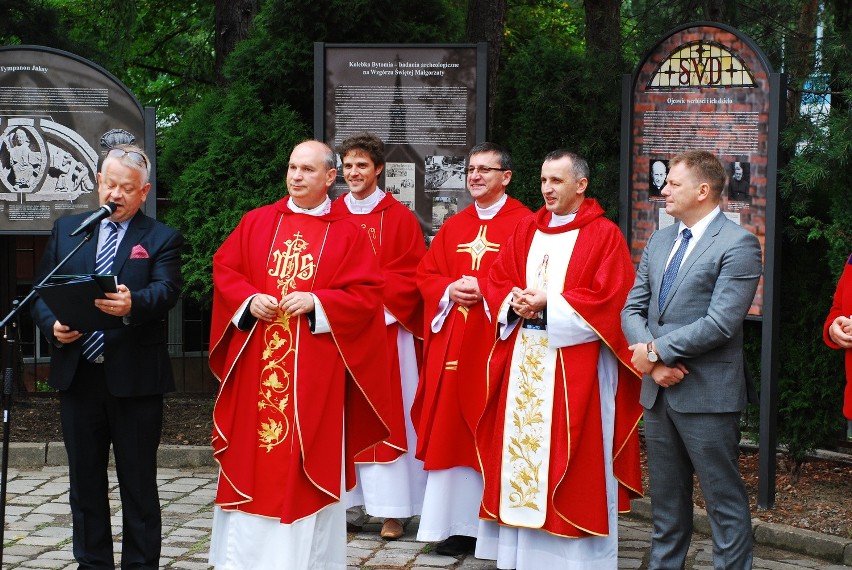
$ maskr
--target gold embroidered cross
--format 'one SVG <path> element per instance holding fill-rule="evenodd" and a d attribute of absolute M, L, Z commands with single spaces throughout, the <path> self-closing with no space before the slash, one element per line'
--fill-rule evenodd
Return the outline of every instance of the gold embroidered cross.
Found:
<path fill-rule="evenodd" d="M 478 233 L 475 239 L 468 243 L 458 244 L 457 252 L 468 253 L 472 256 L 472 264 L 471 269 L 475 271 L 479 269 L 482 259 L 487 252 L 499 252 L 500 244 L 488 241 L 486 237 L 487 227 L 483 224 L 479 229 Z"/>

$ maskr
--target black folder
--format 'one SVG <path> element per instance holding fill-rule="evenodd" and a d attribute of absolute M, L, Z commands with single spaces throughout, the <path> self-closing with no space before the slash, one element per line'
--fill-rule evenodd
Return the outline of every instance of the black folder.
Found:
<path fill-rule="evenodd" d="M 94 299 L 106 299 L 105 292 L 117 292 L 115 275 L 58 275 L 52 277 L 48 282 L 35 288 L 38 293 L 54 314 L 59 322 L 83 333 L 98 330 L 123 327 L 123 318 L 106 314 L 94 305 Z"/>

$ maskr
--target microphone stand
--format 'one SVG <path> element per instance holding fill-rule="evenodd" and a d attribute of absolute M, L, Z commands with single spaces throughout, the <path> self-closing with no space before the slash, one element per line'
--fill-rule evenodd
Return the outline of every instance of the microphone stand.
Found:
<path fill-rule="evenodd" d="M 44 284 L 85 244 L 89 241 L 93 234 L 94 225 L 82 241 L 63 259 L 56 266 L 38 285 L 33 287 L 26 297 L 22 301 L 13 300 L 13 307 L 9 314 L 0 321 L 0 328 L 3 332 L 4 340 L 8 346 L 7 355 L 8 361 L 3 374 L 4 383 L 3 390 L 3 434 L 2 465 L 0 465 L 0 568 L 2 568 L 4 547 L 5 519 L 8 473 L 8 461 L 10 437 L 12 399 L 15 374 L 18 369 L 18 363 L 20 358 L 17 341 L 20 333 L 17 321 L 19 313 L 36 295 L 36 287 Z"/>

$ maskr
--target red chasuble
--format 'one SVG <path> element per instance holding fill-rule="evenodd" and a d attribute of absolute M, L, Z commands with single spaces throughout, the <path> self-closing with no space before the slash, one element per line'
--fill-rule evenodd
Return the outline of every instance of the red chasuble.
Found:
<path fill-rule="evenodd" d="M 480 470 L 474 439 L 475 428 L 486 402 L 486 362 L 494 340 L 494 328 L 487 317 L 482 302 L 468 308 L 454 305 L 439 332 L 432 334 L 430 323 L 437 314 L 439 303 L 449 284 L 466 275 L 478 278 L 480 289 L 484 290 L 488 270 L 520 220 L 532 214 L 519 200 L 508 197 L 507 201 L 492 220 L 480 220 L 473 204 L 447 220 L 439 231 L 418 268 L 417 281 L 424 300 L 424 362 L 411 416 L 418 438 L 417 458 L 423 461 L 426 470 L 437 470 L 465 466 Z"/>
<path fill-rule="evenodd" d="M 332 211 L 348 217 L 365 231 L 378 260 L 385 283 L 383 294 L 384 308 L 398 320 L 387 327 L 387 344 L 393 414 L 390 418 L 391 437 L 386 441 L 358 455 L 355 460 L 360 463 L 384 463 L 393 461 L 407 450 L 404 409 L 397 340 L 400 325 L 417 339 L 422 338 L 423 318 L 422 300 L 415 281 L 416 269 L 426 250 L 424 237 L 418 221 L 412 212 L 387 192 L 383 198 L 369 214 L 351 214 L 345 202 L 345 195 L 338 198 L 332 205 Z"/>
<path fill-rule="evenodd" d="M 214 409 L 213 453 L 222 468 L 215 503 L 226 510 L 238 510 L 290 523 L 313 514 L 340 498 L 342 462 L 345 458 L 348 487 L 354 484 L 354 455 L 389 437 L 386 419 L 390 406 L 385 349 L 385 329 L 381 303 L 383 282 L 365 232 L 336 213 L 317 217 L 291 212 L 285 200 L 247 213 L 213 258 L 214 299 L 211 333 L 210 368 L 221 384 Z M 247 332 L 238 329 L 231 321 L 241 304 L 253 294 L 264 293 L 279 297 L 291 291 L 310 291 L 319 299 L 330 323 L 331 333 L 312 334 L 306 316 L 291 318 L 281 312 L 272 323 L 256 321 Z"/>
<path fill-rule="evenodd" d="M 547 227 L 552 215 L 544 208 L 522 222 L 493 266 L 488 281 L 487 299 L 496 312 L 514 285 L 526 288 L 527 254 L 536 231 L 558 233 L 580 229 L 566 274 L 563 296 L 580 317 L 593 329 L 619 360 L 613 450 L 614 473 L 619 485 L 618 503 L 620 512 L 630 511 L 630 497 L 642 496 L 637 425 L 642 412 L 639 402 L 640 377 L 630 365 L 631 354 L 620 327 L 620 313 L 634 280 L 634 270 L 624 238 L 616 225 L 603 217 L 604 211 L 594 199 L 585 199 L 573 221 L 560 227 Z M 560 536 L 581 537 L 609 534 L 608 524 L 597 364 L 601 341 L 560 348 L 557 356 L 547 510 L 543 530 Z M 509 365 L 519 326 L 507 340 L 497 342 L 489 362 L 490 381 L 495 385 L 476 431 L 476 438 L 485 481 L 481 518 L 502 522 L 499 517 L 501 457 Z"/>
<path fill-rule="evenodd" d="M 827 345 L 835 350 L 841 348 L 828 336 L 828 330 L 835 319 L 840 315 L 849 317 L 852 313 L 852 256 L 850 256 L 837 285 L 833 300 L 833 304 L 824 325 L 824 340 Z M 843 410 L 843 414 L 848 420 L 852 420 L 852 349 L 845 349 L 846 383 Z"/>

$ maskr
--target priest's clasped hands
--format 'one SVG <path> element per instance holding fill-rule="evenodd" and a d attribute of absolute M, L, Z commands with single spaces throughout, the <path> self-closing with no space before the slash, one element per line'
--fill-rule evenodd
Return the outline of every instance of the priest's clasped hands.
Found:
<path fill-rule="evenodd" d="M 277 298 L 271 295 L 263 294 L 259 294 L 255 295 L 250 303 L 249 309 L 251 314 L 258 319 L 265 321 L 270 322 L 276 317 L 279 308 L 283 311 L 291 316 L 296 316 L 312 312 L 315 308 L 314 296 L 307 292 L 296 291 L 286 294 L 279 303 Z"/>
<path fill-rule="evenodd" d="M 521 289 L 515 286 L 512 290 L 512 298 L 509 303 L 514 312 L 521 317 L 527 319 L 537 318 L 546 306 L 547 302 L 546 291 L 538 289 Z"/>
<path fill-rule="evenodd" d="M 448 295 L 450 300 L 461 306 L 469 307 L 477 303 L 482 300 L 482 294 L 479 288 L 478 279 L 472 276 L 463 275 L 461 278 L 451 283 L 448 288 Z"/>

